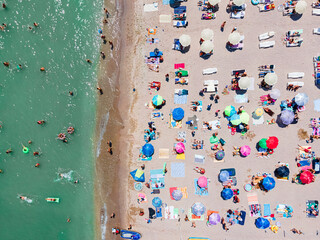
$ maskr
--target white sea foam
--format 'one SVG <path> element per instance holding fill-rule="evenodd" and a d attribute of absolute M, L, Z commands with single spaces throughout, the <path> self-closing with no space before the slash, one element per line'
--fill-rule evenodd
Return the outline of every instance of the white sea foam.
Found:
<path fill-rule="evenodd" d="M 99 139 L 97 144 L 96 157 L 99 157 L 101 150 L 101 143 L 103 139 L 103 137 L 106 131 L 107 123 L 108 125 L 109 116 L 109 112 L 107 112 L 105 116 L 101 119 L 100 126 L 100 130 Z"/>
<path fill-rule="evenodd" d="M 103 212 L 101 212 L 101 216 L 99 217 L 101 217 L 100 221 L 101 225 L 100 224 L 101 232 L 101 240 L 105 240 L 106 239 L 106 235 L 107 225 L 106 225 L 108 220 L 107 211 L 107 207 L 105 202 L 103 207 L 103 209 L 102 207 Z"/>

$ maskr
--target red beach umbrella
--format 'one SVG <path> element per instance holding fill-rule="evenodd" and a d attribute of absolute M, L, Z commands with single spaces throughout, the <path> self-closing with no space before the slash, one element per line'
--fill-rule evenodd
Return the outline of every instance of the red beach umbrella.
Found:
<path fill-rule="evenodd" d="M 266 142 L 267 143 L 267 147 L 270 149 L 273 149 L 277 148 L 278 144 L 278 142 L 279 142 L 277 137 L 273 136 L 272 136 L 268 138 Z"/>
<path fill-rule="evenodd" d="M 312 182 L 313 182 L 314 176 L 310 171 L 303 171 L 300 175 L 300 180 L 302 184 L 308 184 Z"/>

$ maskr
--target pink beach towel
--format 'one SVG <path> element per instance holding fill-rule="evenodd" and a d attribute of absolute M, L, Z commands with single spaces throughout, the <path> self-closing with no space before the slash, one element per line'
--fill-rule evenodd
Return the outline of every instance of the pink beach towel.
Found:
<path fill-rule="evenodd" d="M 185 68 L 185 64 L 183 63 L 177 63 L 179 64 L 174 64 L 174 69 L 184 68 L 183 69 Z"/>

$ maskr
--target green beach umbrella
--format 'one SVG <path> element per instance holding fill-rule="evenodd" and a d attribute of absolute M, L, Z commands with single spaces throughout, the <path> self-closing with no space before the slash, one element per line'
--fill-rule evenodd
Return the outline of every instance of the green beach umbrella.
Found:
<path fill-rule="evenodd" d="M 259 142 L 259 146 L 264 149 L 265 149 L 269 148 L 267 146 L 267 141 L 266 143 L 267 139 L 266 138 L 262 138 Z"/>
<path fill-rule="evenodd" d="M 233 114 L 230 119 L 230 123 L 235 126 L 239 126 L 237 125 L 241 124 L 241 122 L 240 115 L 236 114 Z"/>
<path fill-rule="evenodd" d="M 249 122 L 249 118 L 250 118 L 248 113 L 244 111 L 240 114 L 240 117 L 241 123 L 248 124 Z"/>
<path fill-rule="evenodd" d="M 225 115 L 229 117 L 236 113 L 235 107 L 231 105 L 230 105 L 226 107 L 224 111 Z"/>
<path fill-rule="evenodd" d="M 216 136 L 211 136 L 210 141 L 211 144 L 215 144 L 219 142 L 219 138 Z"/>
<path fill-rule="evenodd" d="M 152 101 L 153 105 L 158 106 L 160 106 L 162 104 L 163 100 L 163 98 L 159 95 L 155 95 L 152 99 Z"/>

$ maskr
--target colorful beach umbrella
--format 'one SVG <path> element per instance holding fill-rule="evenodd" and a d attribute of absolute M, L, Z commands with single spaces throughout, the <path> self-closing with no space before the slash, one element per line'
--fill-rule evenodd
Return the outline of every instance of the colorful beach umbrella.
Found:
<path fill-rule="evenodd" d="M 245 90 L 249 88 L 251 84 L 251 81 L 249 77 L 241 77 L 239 81 L 238 80 L 238 84 L 239 88 Z"/>
<path fill-rule="evenodd" d="M 305 171 L 301 172 L 299 177 L 302 184 L 308 184 L 312 182 L 313 182 L 314 178 L 314 175 L 309 171 Z"/>
<path fill-rule="evenodd" d="M 175 145 L 175 149 L 178 154 L 184 153 L 185 151 L 185 147 L 184 143 L 180 142 L 179 142 Z"/>
<path fill-rule="evenodd" d="M 208 40 L 212 40 L 214 36 L 214 34 L 213 30 L 207 28 L 207 29 L 202 30 L 201 35 L 201 39 L 205 40 L 204 41 Z M 211 4 L 214 5 L 216 4 Z"/>
<path fill-rule="evenodd" d="M 277 148 L 278 144 L 279 141 L 277 137 L 273 136 L 269 137 L 266 141 L 267 146 L 269 149 L 273 149 Z"/>
<path fill-rule="evenodd" d="M 245 2 L 245 0 L 233 0 L 233 2 L 236 6 L 240 6 L 244 4 Z"/>
<path fill-rule="evenodd" d="M 202 176 L 198 178 L 197 183 L 200 188 L 203 188 L 207 187 L 207 182 L 208 184 L 207 179 L 205 176 Z"/>
<path fill-rule="evenodd" d="M 224 189 L 223 189 L 221 193 L 221 197 L 225 200 L 231 199 L 233 196 L 233 192 L 230 188 L 226 188 Z"/>
<path fill-rule="evenodd" d="M 272 89 L 270 93 L 269 92 L 269 96 L 273 99 L 278 99 L 280 97 L 281 93 L 279 89 Z"/>
<path fill-rule="evenodd" d="M 211 144 L 215 144 L 219 142 L 219 138 L 216 136 L 214 135 L 210 137 L 210 142 Z"/>
<path fill-rule="evenodd" d="M 280 117 L 280 119 L 284 125 L 288 125 L 292 123 L 294 120 L 295 116 L 293 111 L 286 109 L 282 111 Z"/>
<path fill-rule="evenodd" d="M 152 144 L 146 143 L 148 144 L 146 144 L 142 147 L 142 151 L 143 155 L 145 155 L 147 157 L 151 157 L 154 153 L 154 148 Z"/>
<path fill-rule="evenodd" d="M 156 95 L 152 98 L 152 102 L 154 106 L 158 106 L 162 105 L 163 101 L 163 100 L 162 96 L 158 95 Z"/>
<path fill-rule="evenodd" d="M 277 167 L 279 168 L 275 169 L 274 173 L 277 178 L 284 178 L 289 176 L 290 172 L 289 168 L 286 166 L 280 166 L 282 167 Z"/>
<path fill-rule="evenodd" d="M 235 126 L 239 126 L 237 125 L 241 124 L 240 115 L 236 114 L 233 114 L 230 119 L 230 123 Z"/>
<path fill-rule="evenodd" d="M 233 45 L 238 45 L 236 44 L 240 43 L 241 37 L 240 33 L 236 31 L 235 31 L 229 35 L 228 38 L 228 42 Z"/>
<path fill-rule="evenodd" d="M 260 108 L 256 108 L 254 112 L 252 113 L 252 117 L 256 119 L 260 119 L 264 112 L 263 108 L 259 107 Z"/>
<path fill-rule="evenodd" d="M 208 54 L 212 51 L 213 51 L 214 46 L 212 41 L 208 40 L 205 40 L 201 45 L 201 51 L 207 54 Z"/>
<path fill-rule="evenodd" d="M 177 189 L 173 191 L 172 194 L 172 198 L 177 201 L 181 200 L 183 196 L 183 194 L 181 190 Z"/>
<path fill-rule="evenodd" d="M 154 199 L 153 197 L 152 204 L 154 207 L 160 207 L 162 205 L 162 201 L 159 197 L 155 197 Z"/>
<path fill-rule="evenodd" d="M 188 35 L 184 34 L 180 36 L 179 39 L 180 44 L 184 47 L 186 47 L 190 45 L 191 43 L 191 37 Z"/>
<path fill-rule="evenodd" d="M 306 2 L 302 0 L 301 0 L 299 1 L 298 1 L 296 5 L 294 11 L 295 9 L 295 12 L 299 14 L 303 14 L 305 11 L 307 7 L 307 2 Z"/>
<path fill-rule="evenodd" d="M 133 178 L 135 181 L 141 182 L 145 182 L 145 176 L 143 171 L 139 169 L 137 169 L 131 172 L 130 173 L 130 174 Z"/>
<path fill-rule="evenodd" d="M 209 3 L 213 6 L 221 2 L 221 0 L 208 0 Z"/>
<path fill-rule="evenodd" d="M 172 116 L 173 120 L 178 121 L 182 120 L 184 117 L 184 110 L 181 108 L 175 108 L 172 112 Z"/>
<path fill-rule="evenodd" d="M 299 106 L 303 106 L 307 104 L 309 100 L 309 98 L 307 94 L 303 93 L 298 93 L 294 98 L 295 103 Z"/>
<path fill-rule="evenodd" d="M 212 213 L 209 217 L 208 221 L 210 225 L 218 225 L 216 224 L 220 223 L 221 219 L 220 215 L 217 213 Z"/>
<path fill-rule="evenodd" d="M 250 117 L 248 113 L 244 111 L 240 114 L 240 119 L 241 123 L 248 124 L 249 122 Z"/>
<path fill-rule="evenodd" d="M 220 150 L 216 152 L 215 156 L 217 160 L 222 160 L 225 156 L 225 152 L 222 150 Z"/>
<path fill-rule="evenodd" d="M 270 223 L 268 219 L 260 217 L 256 219 L 255 224 L 257 228 L 262 229 L 266 229 L 270 227 Z"/>
<path fill-rule="evenodd" d="M 267 146 L 267 142 L 266 144 L 267 139 L 266 138 L 262 138 L 259 142 L 258 144 L 260 145 L 258 146 L 264 149 L 265 149 L 269 148 Z"/>
<path fill-rule="evenodd" d="M 226 107 L 224 111 L 225 116 L 228 116 L 229 117 L 233 115 L 234 114 L 236 114 L 236 111 L 234 106 L 230 105 Z"/>
<path fill-rule="evenodd" d="M 200 216 L 204 214 L 206 210 L 205 206 L 201 203 L 199 202 L 197 202 L 193 204 L 191 208 L 192 213 L 196 216 Z"/>
<path fill-rule="evenodd" d="M 251 151 L 251 148 L 247 145 L 245 145 L 240 148 L 240 152 L 241 156 L 245 157 L 250 155 Z"/>
<path fill-rule="evenodd" d="M 275 186 L 275 182 L 274 178 L 270 177 L 265 177 L 262 182 L 262 185 L 264 189 L 268 191 L 273 189 Z"/>
<path fill-rule="evenodd" d="M 271 86 L 272 86 L 277 82 L 278 78 L 277 74 L 275 73 L 267 73 L 264 78 L 265 83 Z"/>
<path fill-rule="evenodd" d="M 229 180 L 230 175 L 229 172 L 224 170 L 225 171 L 221 171 L 219 175 L 219 179 L 221 182 L 225 182 Z"/>

